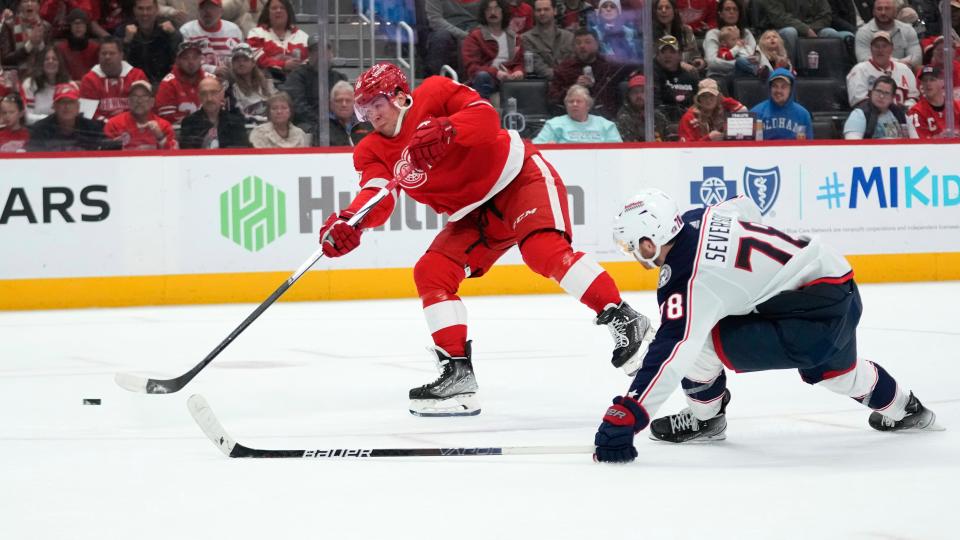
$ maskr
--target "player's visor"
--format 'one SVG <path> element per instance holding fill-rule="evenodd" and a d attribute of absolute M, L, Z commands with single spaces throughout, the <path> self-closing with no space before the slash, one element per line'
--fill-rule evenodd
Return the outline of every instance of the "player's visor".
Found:
<path fill-rule="evenodd" d="M 384 94 L 379 94 L 369 101 L 365 103 L 361 103 L 360 101 L 356 101 L 354 106 L 357 117 L 361 121 L 367 121 L 368 117 L 372 111 L 382 107 L 389 107 L 390 105 L 388 96 Z"/>

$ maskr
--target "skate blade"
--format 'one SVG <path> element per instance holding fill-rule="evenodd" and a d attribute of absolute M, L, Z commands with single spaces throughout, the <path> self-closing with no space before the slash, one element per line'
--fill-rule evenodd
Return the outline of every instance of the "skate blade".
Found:
<path fill-rule="evenodd" d="M 421 417 L 475 416 L 481 413 L 479 400 L 474 393 L 469 394 L 463 394 L 444 399 L 436 400 L 410 400 L 409 412 L 413 415 Z"/>
<path fill-rule="evenodd" d="M 695 444 L 715 442 L 725 440 L 727 435 L 723 432 L 718 434 L 710 436 L 704 436 L 684 441 L 676 442 L 658 438 L 651 433 L 648 434 L 648 438 L 654 441 L 671 444 Z"/>

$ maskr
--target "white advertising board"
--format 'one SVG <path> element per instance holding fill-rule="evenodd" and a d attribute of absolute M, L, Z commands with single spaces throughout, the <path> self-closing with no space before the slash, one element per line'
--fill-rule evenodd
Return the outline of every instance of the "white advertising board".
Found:
<path fill-rule="evenodd" d="M 316 232 L 329 213 L 347 204 L 358 188 L 350 153 L 252 154 L 30 159 L 0 159 L 0 245 L 4 251 L 0 279 L 158 275 L 235 272 L 290 271 L 316 248 Z M 752 197 L 764 212 L 766 221 L 791 233 L 816 233 L 847 254 L 960 252 L 960 163 L 954 156 L 956 145 L 862 145 L 830 146 L 699 147 L 550 149 L 543 152 L 568 184 L 576 247 L 604 261 L 624 261 L 610 240 L 610 223 L 623 199 L 643 187 L 661 187 L 688 209 L 742 193 Z M 363 247 L 344 259 L 319 262 L 317 269 L 404 268 L 414 264 L 444 222 L 434 214 L 405 196 L 384 229 L 365 233 Z M 514 249 L 501 262 L 520 265 L 519 254 Z"/>

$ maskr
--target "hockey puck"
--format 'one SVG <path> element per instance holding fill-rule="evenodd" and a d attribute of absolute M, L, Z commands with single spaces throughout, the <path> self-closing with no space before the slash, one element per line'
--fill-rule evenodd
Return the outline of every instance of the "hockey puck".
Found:
<path fill-rule="evenodd" d="M 101 399 L 99 398 L 84 398 L 82 401 L 84 406 L 85 405 L 101 405 Z"/>

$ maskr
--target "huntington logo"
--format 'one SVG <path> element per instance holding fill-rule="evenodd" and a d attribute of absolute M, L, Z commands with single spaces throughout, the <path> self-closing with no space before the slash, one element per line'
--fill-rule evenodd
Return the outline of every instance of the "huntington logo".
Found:
<path fill-rule="evenodd" d="M 256 176 L 249 176 L 220 195 L 221 234 L 248 251 L 256 252 L 286 233 L 285 193 Z"/>

